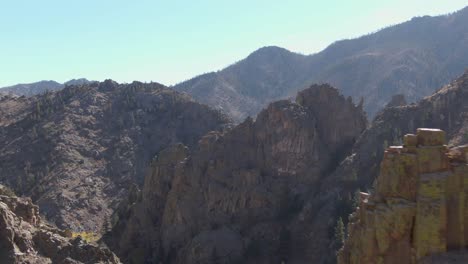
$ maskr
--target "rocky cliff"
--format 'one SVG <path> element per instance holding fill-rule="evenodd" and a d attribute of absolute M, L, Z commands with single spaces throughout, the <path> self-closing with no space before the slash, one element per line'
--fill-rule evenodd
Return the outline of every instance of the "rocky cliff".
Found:
<path fill-rule="evenodd" d="M 193 101 L 189 96 L 172 91 L 157 83 L 141 83 L 121 84 L 109 80 L 102 82 L 68 87 L 62 90 L 31 97 L 4 96 L 0 100 L 0 181 L 12 188 L 19 194 L 32 197 L 33 201 L 39 205 L 46 218 L 61 227 L 80 231 L 99 232 L 110 221 L 110 217 L 119 200 L 125 197 L 132 183 L 143 183 L 145 169 L 150 163 L 154 155 L 167 146 L 180 142 L 188 146 L 194 146 L 201 136 L 212 130 L 223 130 L 229 121 L 221 114 Z"/>
<path fill-rule="evenodd" d="M 364 191 L 372 189 L 373 183 L 379 173 L 384 151 L 391 145 L 401 145 L 403 136 L 408 133 L 414 132 L 418 127 L 436 127 L 445 130 L 449 146 L 468 144 L 468 71 L 457 79 L 440 89 L 434 94 L 416 103 L 404 106 L 391 106 L 383 110 L 357 140 L 350 155 L 346 157 L 322 183 L 320 188 L 322 191 L 309 200 L 313 213 L 319 217 L 314 218 L 314 224 L 305 232 L 309 232 L 322 242 L 309 245 L 309 249 L 312 254 L 324 257 L 318 263 L 333 263 L 335 258 L 333 251 L 337 249 L 333 238 L 333 231 L 338 219 L 341 217 L 346 225 L 349 213 L 352 213 L 355 194 L 359 190 Z M 322 233 L 322 230 L 329 230 L 329 233 Z"/>
<path fill-rule="evenodd" d="M 466 197 L 468 193 L 467 185 L 468 173 L 468 145 L 447 148 L 445 138 L 445 132 L 437 129 L 418 129 L 416 135 L 409 134 L 404 136 L 403 146 L 391 147 L 386 150 L 381 166 L 380 174 L 375 183 L 375 191 L 371 194 L 361 192 L 358 210 L 352 214 L 348 226 L 348 237 L 339 254 L 338 264 L 353 263 L 419 263 L 431 260 L 423 258 L 428 256 L 454 250 L 461 250 L 466 248 L 468 239 L 468 221 L 467 216 L 468 210 Z"/>
<path fill-rule="evenodd" d="M 361 106 L 355 106 L 350 99 L 339 95 L 337 90 L 327 85 L 315 85 L 298 94 L 295 102 L 283 100 L 271 104 L 259 114 L 256 120 L 248 119 L 233 129 L 224 133 L 217 132 L 209 133 L 201 139 L 197 147 L 190 150 L 182 145 L 177 145 L 160 153 L 146 177 L 143 190 L 133 192 L 117 213 L 115 227 L 105 240 L 128 263 L 218 263 L 269 263 L 292 259 L 303 261 L 315 261 L 317 256 L 309 255 L 305 244 L 314 242 L 314 238 L 304 234 L 304 226 L 310 225 L 310 212 L 305 201 L 319 190 L 318 185 L 349 151 L 356 139 L 366 127 L 366 120 Z M 304 247 L 292 247 L 302 243 Z"/>
<path fill-rule="evenodd" d="M 8 264 L 13 263 L 33 263 L 37 264 L 60 263 L 68 263 L 72 264 L 85 263 L 108 263 L 116 264 L 120 263 L 119 259 L 108 249 L 102 248 L 95 244 L 90 244 L 82 240 L 81 237 L 71 238 L 71 232 L 58 229 L 49 225 L 40 218 L 38 206 L 32 204 L 30 199 L 16 197 L 11 191 L 0 185 L 0 257 L 1 263 Z"/>
<path fill-rule="evenodd" d="M 379 166 L 386 148 L 391 145 L 400 145 L 405 134 L 414 132 L 417 127 L 435 127 L 444 130 L 447 134 L 448 144 L 454 146 L 468 143 L 468 71 L 458 78 L 440 89 L 434 94 L 423 99 L 418 103 L 402 106 L 388 107 L 381 112 L 359 138 L 353 148 L 353 154 L 346 158 L 335 171 L 330 179 L 334 179 L 326 186 L 333 186 L 340 185 L 345 192 L 351 193 L 358 189 L 365 190 L 371 187 L 372 183 L 379 173 Z"/>

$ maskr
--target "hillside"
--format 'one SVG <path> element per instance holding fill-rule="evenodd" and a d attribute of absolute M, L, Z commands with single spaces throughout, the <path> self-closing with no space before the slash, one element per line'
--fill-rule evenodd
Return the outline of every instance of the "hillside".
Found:
<path fill-rule="evenodd" d="M 136 82 L 122 85 L 107 79 L 105 82 L 74 86 L 69 86 L 57 92 L 49 92 L 38 96 L 28 97 L 5 96 L 0 101 L 0 159 L 2 163 L 0 170 L 0 181 L 14 189 L 19 194 L 29 196 L 38 204 L 46 218 L 61 227 L 79 231 L 101 232 L 103 225 L 108 224 L 110 217 L 118 201 L 124 197 L 133 184 L 143 182 L 144 171 L 154 156 L 162 149 L 172 144 L 180 142 L 189 146 L 195 145 L 201 136 L 213 130 L 223 130 L 228 121 L 223 115 L 195 102 L 189 97 L 170 90 L 157 83 L 145 84 Z"/>
<path fill-rule="evenodd" d="M 62 84 L 55 81 L 41 81 L 33 83 L 23 84 L 19 84 L 11 86 L 5 87 L 0 87 L 0 93 L 11 94 L 22 96 L 22 95 L 27 96 L 31 96 L 43 93 L 47 91 L 56 91 L 62 89 L 68 85 L 79 85 L 88 84 L 91 82 L 83 78 L 78 79 L 73 79 L 66 82 Z"/>
<path fill-rule="evenodd" d="M 434 17 L 418 17 L 404 23 L 386 28 L 377 32 L 355 39 L 339 41 L 331 45 L 321 52 L 307 56 L 294 53 L 278 47 L 265 47 L 256 51 L 243 60 L 220 71 L 202 75 L 174 86 L 175 90 L 187 92 L 197 100 L 223 111 L 239 122 L 248 116 L 254 116 L 271 101 L 292 96 L 312 83 L 329 83 L 338 88 L 344 95 L 353 97 L 356 102 L 364 97 L 364 108 L 371 118 L 387 104 L 394 94 L 403 94 L 409 102 L 414 102 L 432 93 L 441 86 L 460 75 L 468 65 L 468 7 L 453 14 Z"/>

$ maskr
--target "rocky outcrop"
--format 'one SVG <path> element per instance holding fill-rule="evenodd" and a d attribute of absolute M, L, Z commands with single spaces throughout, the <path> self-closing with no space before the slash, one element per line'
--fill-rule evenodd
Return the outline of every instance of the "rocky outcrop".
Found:
<path fill-rule="evenodd" d="M 229 122 L 222 114 L 196 102 L 186 95 L 175 92 L 157 83 L 143 83 L 119 84 L 111 80 L 69 87 L 57 92 L 51 92 L 32 97 L 21 97 L 7 96 L 0 99 L 0 181 L 12 188 L 19 194 L 31 197 L 40 207 L 47 219 L 62 228 L 69 228 L 75 231 L 100 232 L 110 221 L 111 216 L 119 201 L 126 196 L 129 188 L 134 183 L 143 184 L 145 171 L 155 154 L 169 146 L 180 142 L 188 146 L 194 146 L 200 137 L 213 130 L 222 130 Z"/>
<path fill-rule="evenodd" d="M 27 198 L 20 198 L 15 196 L 4 187 L 0 186 L 0 256 L 1 262 L 6 264 L 13 263 L 45 263 L 68 263 L 72 264 L 85 263 L 111 263 L 116 264 L 120 263 L 119 259 L 109 250 L 94 244 L 88 244 L 79 237 L 72 239 L 71 232 L 62 231 L 43 222 L 39 214 L 38 206 L 32 204 L 31 200 Z"/>
<path fill-rule="evenodd" d="M 405 96 L 402 94 L 398 94 L 393 96 L 392 97 L 390 101 L 389 101 L 385 107 L 387 108 L 392 107 L 397 107 L 407 105 L 407 102 Z"/>
<path fill-rule="evenodd" d="M 299 261 L 314 261 L 317 256 L 310 256 L 305 246 L 296 248 L 291 245 L 312 243 L 313 237 L 305 236 L 303 227 L 310 224 L 311 212 L 305 203 L 308 197 L 319 191 L 318 186 L 330 169 L 339 163 L 339 155 L 347 153 L 355 140 L 366 127 L 366 120 L 361 106 L 355 106 L 351 100 L 339 95 L 337 90 L 327 85 L 315 85 L 298 94 L 295 102 L 283 100 L 273 103 L 258 115 L 256 120 L 249 119 L 227 132 L 212 132 L 203 137 L 195 148 L 190 151 L 182 145 L 177 145 L 160 153 L 147 174 L 142 192 L 136 192 L 119 210 L 115 227 L 105 239 L 124 261 L 131 263 L 215 263 L 269 263 L 292 259 Z"/>
<path fill-rule="evenodd" d="M 303 241 L 300 245 L 305 245 L 310 255 L 318 256 L 313 263 L 334 263 L 336 259 L 336 253 L 339 243 L 335 243 L 333 231 L 340 217 L 346 225 L 349 215 L 353 210 L 354 199 L 356 191 L 364 191 L 372 189 L 372 184 L 379 173 L 384 151 L 391 145 L 403 145 L 402 139 L 404 135 L 415 131 L 417 127 L 436 127 L 445 130 L 449 146 L 468 144 L 468 72 L 467 72 L 432 95 L 415 104 L 396 107 L 388 107 L 377 116 L 367 129 L 363 132 L 354 145 L 351 154 L 344 158 L 338 166 L 320 183 L 320 191 L 311 196 L 305 203 L 303 214 L 312 216 L 307 220 L 309 224 L 305 225 L 298 223 L 304 233 L 314 237 L 321 242 L 309 243 Z"/>
<path fill-rule="evenodd" d="M 445 145 L 445 132 L 437 129 L 418 129 L 416 135 L 409 134 L 404 136 L 404 146 L 391 147 L 386 150 L 381 166 L 380 176 L 376 179 L 375 188 L 373 194 L 361 193 L 359 205 L 356 212 L 351 215 L 348 227 L 348 237 L 339 254 L 338 264 L 353 263 L 419 263 L 425 257 L 453 250 L 460 250 L 466 248 L 468 239 L 468 221 L 466 217 L 468 210 L 466 198 L 468 191 L 466 181 L 468 177 L 468 145 L 449 148 Z"/>

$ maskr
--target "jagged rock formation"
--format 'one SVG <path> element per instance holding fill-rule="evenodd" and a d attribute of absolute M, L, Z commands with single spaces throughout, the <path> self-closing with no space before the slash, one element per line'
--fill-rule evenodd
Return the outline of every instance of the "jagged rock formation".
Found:
<path fill-rule="evenodd" d="M 338 249 L 334 246 L 333 230 L 340 216 L 346 224 L 349 215 L 353 209 L 352 204 L 356 191 L 364 191 L 372 188 L 372 184 L 379 173 L 379 165 L 383 158 L 384 151 L 388 146 L 402 144 L 401 139 L 405 134 L 415 131 L 417 127 L 437 127 L 446 131 L 449 146 L 468 144 L 468 72 L 467 72 L 451 83 L 445 86 L 431 96 L 425 98 L 418 103 L 399 107 L 390 107 L 383 110 L 357 140 L 350 155 L 343 160 L 340 164 L 322 183 L 320 187 L 322 191 L 309 200 L 311 205 L 311 211 L 317 216 L 310 220 L 313 224 L 304 231 L 314 235 L 321 242 L 309 245 L 310 254 L 323 257 L 315 263 L 333 263 L 335 258 L 334 251 Z M 322 230 L 331 230 L 324 234 Z"/>
<path fill-rule="evenodd" d="M 419 263 L 422 258 L 434 254 L 463 249 L 467 246 L 468 236 L 468 221 L 466 217 L 468 210 L 466 196 L 468 192 L 466 188 L 466 179 L 468 179 L 468 145 L 450 148 L 445 145 L 445 132 L 437 129 L 417 129 L 417 135 L 408 134 L 404 138 L 404 145 L 400 147 L 391 147 L 386 150 L 381 166 L 381 171 L 375 185 L 375 192 L 371 194 L 361 193 L 360 203 L 357 211 L 350 216 L 350 222 L 348 226 L 348 238 L 339 254 L 338 263 Z"/>
<path fill-rule="evenodd" d="M 394 95 L 390 101 L 385 107 L 387 108 L 392 107 L 397 107 L 407 105 L 407 102 L 405 96 L 402 94 L 396 94 L 398 95 Z"/>
<path fill-rule="evenodd" d="M 7 264 L 14 263 L 33 263 L 37 264 L 60 263 L 68 263 L 72 264 L 85 263 L 108 263 L 116 264 L 120 263 L 119 259 L 109 250 L 93 244 L 88 244 L 79 237 L 74 239 L 70 238 L 71 233 L 57 229 L 43 222 L 39 214 L 38 206 L 32 204 L 30 199 L 16 197 L 4 187 L 0 185 L 0 257 L 1 263 Z"/>
<path fill-rule="evenodd" d="M 166 147 L 179 142 L 189 146 L 195 145 L 201 136 L 212 130 L 223 130 L 229 121 L 221 114 L 193 101 L 189 96 L 172 91 L 157 83 L 144 84 L 136 82 L 124 85 L 108 80 L 101 83 L 94 83 L 78 86 L 70 86 L 60 91 L 27 98 L 23 97 L 7 96 L 0 99 L 0 181 L 14 189 L 19 194 L 31 197 L 40 207 L 46 218 L 63 228 L 70 228 L 76 231 L 100 232 L 104 224 L 107 224 L 119 200 L 127 196 L 127 190 L 132 183 L 143 183 L 144 171 L 150 163 L 153 156 Z"/>
<path fill-rule="evenodd" d="M 121 207 L 116 217 L 117 223 L 106 240 L 124 261 L 131 263 L 216 263 L 271 263 L 289 259 L 299 261 L 313 261 L 318 258 L 309 254 L 305 245 L 316 242 L 314 237 L 304 236 L 304 227 L 312 224 L 309 220 L 313 213 L 304 202 L 312 195 L 318 192 L 319 184 L 331 169 L 335 167 L 367 125 L 362 106 L 355 106 L 350 99 L 339 95 L 337 90 L 327 85 L 316 85 L 299 93 L 295 102 L 283 100 L 273 103 L 258 115 L 256 120 L 249 119 L 226 133 L 212 132 L 201 139 L 197 147 L 190 151 L 182 145 L 177 145 L 160 153 L 147 176 L 142 193 L 135 190 Z M 305 247 L 291 247 L 302 243 Z"/>
<path fill-rule="evenodd" d="M 427 16 L 414 18 L 404 23 L 386 28 L 375 33 L 349 40 L 337 41 L 319 53 L 307 56 L 295 53 L 276 47 L 267 47 L 257 50 L 245 59 L 222 70 L 202 75 L 177 85 L 173 88 L 189 93 L 197 100 L 224 111 L 239 122 L 249 115 L 254 116 L 270 102 L 291 96 L 311 83 L 326 82 L 340 89 L 344 95 L 351 96 L 357 101 L 363 96 L 365 100 L 364 108 L 370 117 L 374 117 L 391 99 L 394 94 L 404 94 L 410 103 L 432 94 L 435 90 L 460 75 L 468 64 L 468 25 L 468 7 L 449 15 L 431 17 Z"/>
<path fill-rule="evenodd" d="M 353 149 L 353 154 L 346 159 L 334 173 L 334 182 L 330 182 L 329 186 L 338 185 L 345 186 L 345 190 L 352 192 L 359 188 L 363 190 L 370 187 L 373 181 L 378 174 L 379 170 L 378 166 L 383 158 L 382 152 L 390 145 L 397 145 L 402 143 L 401 139 L 404 135 L 413 131 L 418 127 L 436 127 L 446 131 L 450 146 L 459 145 L 468 143 L 468 71 L 454 81 L 443 87 L 433 95 L 425 98 L 418 103 L 399 107 L 390 107 L 381 112 L 361 136 L 356 143 Z"/>

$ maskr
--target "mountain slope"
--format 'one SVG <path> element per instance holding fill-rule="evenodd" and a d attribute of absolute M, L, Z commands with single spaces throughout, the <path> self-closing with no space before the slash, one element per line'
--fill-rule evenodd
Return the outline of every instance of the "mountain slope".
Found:
<path fill-rule="evenodd" d="M 201 136 L 212 130 L 222 130 L 228 121 L 223 115 L 195 102 L 189 97 L 170 90 L 157 83 L 145 84 L 136 82 L 124 85 L 108 80 L 101 83 L 94 83 L 78 86 L 69 86 L 62 90 L 31 97 L 6 97 L 0 101 L 0 114 L 2 114 L 0 126 L 0 159 L 2 163 L 0 170 L 0 181 L 15 189 L 18 193 L 32 197 L 46 217 L 61 227 L 87 231 L 100 232 L 103 225 L 108 221 L 116 202 L 127 194 L 133 183 L 142 183 L 144 171 L 154 155 L 167 146 L 180 142 L 190 146 L 194 145 Z"/>
<path fill-rule="evenodd" d="M 249 115 L 254 116 L 271 101 L 291 96 L 311 83 L 320 83 L 327 82 L 340 89 L 343 94 L 358 100 L 363 96 L 365 110 L 372 117 L 389 102 L 394 94 L 404 94 L 411 103 L 433 93 L 439 87 L 461 74 L 468 65 L 468 7 L 453 14 L 434 17 L 429 16 L 414 18 L 410 21 L 384 29 L 378 32 L 355 39 L 338 41 L 319 53 L 307 56 L 293 53 L 279 47 L 264 47 L 253 53 L 243 60 L 220 71 L 199 76 L 185 82 L 175 85 L 174 89 L 187 92 L 199 101 L 224 111 L 239 122 Z"/>
<path fill-rule="evenodd" d="M 10 93 L 16 95 L 23 96 L 21 95 L 27 96 L 31 96 L 43 93 L 47 91 L 56 91 L 62 89 L 68 85 L 79 85 L 88 84 L 91 82 L 83 78 L 78 79 L 73 79 L 62 84 L 55 81 L 41 81 L 33 83 L 25 84 L 19 84 L 11 86 L 5 87 L 1 87 L 0 90 L 1 93 Z"/>

